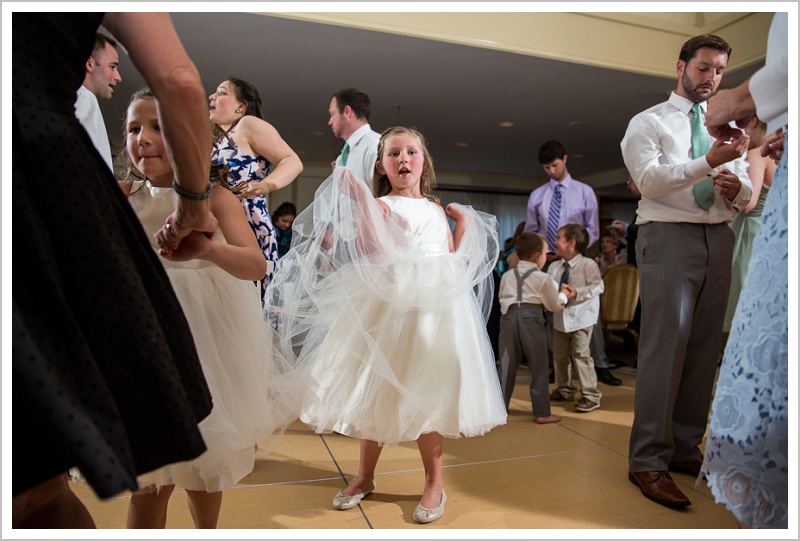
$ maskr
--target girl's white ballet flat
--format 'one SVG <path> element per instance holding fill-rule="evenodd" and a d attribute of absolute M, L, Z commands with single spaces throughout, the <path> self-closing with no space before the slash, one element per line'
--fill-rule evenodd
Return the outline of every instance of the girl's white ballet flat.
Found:
<path fill-rule="evenodd" d="M 373 482 L 372 487 L 361 493 L 353 495 L 344 495 L 340 490 L 333 500 L 333 507 L 338 510 L 347 510 L 359 504 L 361 500 L 372 492 L 377 487 L 374 479 Z"/>
<path fill-rule="evenodd" d="M 430 523 L 436 520 L 442 516 L 447 498 L 444 489 L 442 491 L 441 504 L 435 509 L 426 508 L 418 504 L 413 514 L 413 518 L 417 523 L 424 524 Z"/>

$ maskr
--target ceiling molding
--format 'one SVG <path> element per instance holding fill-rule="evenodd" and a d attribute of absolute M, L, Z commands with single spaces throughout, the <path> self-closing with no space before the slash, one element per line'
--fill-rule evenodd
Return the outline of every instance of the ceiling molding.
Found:
<path fill-rule="evenodd" d="M 748 56 L 733 56 L 728 68 L 733 71 L 765 59 L 767 36 L 773 12 L 699 13 L 648 13 L 462 12 L 362 13 L 348 12 L 326 13 L 287 13 L 263 14 L 459 44 L 661 77 L 675 77 L 676 52 L 689 37 L 702 33 L 720 32 L 735 50 L 748 51 Z M 564 29 L 569 29 L 569 40 L 564 40 Z"/>
<path fill-rule="evenodd" d="M 698 34 L 707 33 L 713 34 L 738 21 L 754 15 L 754 12 L 719 13 L 695 12 L 654 12 L 650 13 L 594 12 L 586 12 L 581 15 L 621 22 L 634 26 L 639 26 L 657 31 L 665 31 L 681 35 L 686 39 Z"/>

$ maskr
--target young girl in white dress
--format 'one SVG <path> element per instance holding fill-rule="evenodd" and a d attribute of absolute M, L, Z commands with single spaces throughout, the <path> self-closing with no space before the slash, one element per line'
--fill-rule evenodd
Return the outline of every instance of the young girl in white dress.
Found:
<path fill-rule="evenodd" d="M 267 264 L 236 196 L 223 186 L 214 186 L 210 196 L 212 212 L 220 224 L 213 238 L 194 232 L 182 240 L 179 247 L 162 261 L 188 321 L 213 401 L 213 412 L 198 425 L 208 450 L 194 460 L 170 465 L 138 477 L 140 489 L 132 495 L 128 511 L 128 528 L 165 528 L 168 500 L 176 484 L 186 489 L 190 511 L 197 528 L 213 528 L 217 525 L 223 492 L 253 470 L 257 445 L 280 433 L 291 415 L 286 411 L 290 403 L 282 401 L 280 374 L 269 355 L 268 335 L 262 314 L 259 287 L 253 283 L 264 276 Z M 126 113 L 125 128 L 127 150 L 132 164 L 147 177 L 147 181 L 121 181 L 120 185 L 157 250 L 154 236 L 174 209 L 178 195 L 172 188 L 173 172 L 161 134 L 155 100 L 147 88 L 133 94 Z"/>
<path fill-rule="evenodd" d="M 295 218 L 293 248 L 282 260 L 282 270 L 266 290 L 270 309 L 276 320 L 279 353 L 310 375 L 314 382 L 305 394 L 300 419 L 319 433 L 334 432 L 361 439 L 359 475 L 333 498 L 333 506 L 340 510 L 351 509 L 375 489 L 375 468 L 383 447 L 416 440 L 425 470 L 424 491 L 412 518 L 419 523 L 430 523 L 442 516 L 446 500 L 442 474 L 443 439 L 482 435 L 498 425 L 505 424 L 507 416 L 486 329 L 486 318 L 492 302 L 492 274 L 498 254 L 496 218 L 453 203 L 444 211 L 431 193 L 435 180 L 432 163 L 422 135 L 413 129 L 397 127 L 386 130 L 380 138 L 373 193 L 346 168 L 337 168 L 318 190 L 312 205 Z M 451 233 L 447 217 L 455 221 L 455 233 Z"/>

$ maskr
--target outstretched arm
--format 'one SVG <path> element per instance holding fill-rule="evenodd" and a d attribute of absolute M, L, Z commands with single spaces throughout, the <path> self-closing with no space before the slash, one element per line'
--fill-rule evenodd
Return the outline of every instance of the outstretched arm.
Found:
<path fill-rule="evenodd" d="M 756 105 L 750 93 L 749 80 L 732 89 L 724 89 L 719 91 L 713 97 L 708 100 L 708 108 L 705 118 L 710 134 L 716 138 L 728 136 L 738 131 L 728 125 L 734 121 L 739 128 L 744 128 L 756 112 Z"/>
<path fill-rule="evenodd" d="M 355 247 L 358 254 L 369 257 L 374 254 L 385 252 L 385 229 L 380 226 L 389 219 L 392 211 L 382 200 L 376 199 L 363 182 L 356 178 L 352 171 L 346 168 L 337 168 L 334 173 L 335 188 L 332 203 L 340 214 L 354 220 L 352 226 L 355 230 Z M 339 234 L 336 229 L 336 224 L 339 220 L 334 219 L 328 226 L 323 236 L 320 240 L 322 249 L 326 251 L 331 249 L 338 240 Z M 376 206 L 380 213 L 376 215 Z"/>
<path fill-rule="evenodd" d="M 204 193 L 209 185 L 211 142 L 205 94 L 198 71 L 181 44 L 168 13 L 115 13 L 106 13 L 103 23 L 126 48 L 134 64 L 156 96 L 160 124 L 169 158 L 175 173 L 176 182 L 188 192 Z M 180 198 L 178 207 L 170 219 L 172 225 L 169 230 L 163 229 L 156 235 L 160 246 L 177 245 L 192 229 L 210 233 L 216 230 L 218 222 L 210 212 L 210 202 L 206 200 L 196 201 Z"/>
<path fill-rule="evenodd" d="M 221 186 L 214 186 L 211 198 L 212 213 L 217 217 L 226 242 L 218 242 L 201 233 L 193 232 L 185 238 L 177 249 L 167 254 L 162 254 L 167 259 L 174 261 L 183 261 L 193 259 L 201 259 L 213 263 L 235 277 L 244 280 L 261 280 L 267 272 L 267 262 L 247 221 L 240 202 L 233 193 Z"/>
<path fill-rule="evenodd" d="M 265 196 L 292 183 L 303 170 L 303 165 L 299 157 L 280 135 L 276 128 L 262 119 L 252 116 L 245 116 L 240 121 L 237 128 L 253 151 L 258 155 L 262 156 L 273 164 L 273 169 L 269 176 L 258 182 L 250 182 L 242 193 L 247 197 Z"/>
<path fill-rule="evenodd" d="M 786 135 L 786 131 L 779 134 L 768 139 L 761 148 L 761 156 L 770 158 L 777 164 L 781 159 L 784 153 L 784 142 Z"/>

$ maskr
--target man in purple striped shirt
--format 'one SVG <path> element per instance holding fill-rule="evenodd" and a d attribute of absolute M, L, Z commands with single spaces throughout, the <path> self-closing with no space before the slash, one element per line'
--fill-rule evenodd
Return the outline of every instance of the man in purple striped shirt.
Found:
<path fill-rule="evenodd" d="M 544 143 L 539 149 L 538 158 L 549 178 L 548 182 L 532 192 L 528 202 L 525 231 L 535 232 L 547 237 L 551 206 L 553 206 L 553 224 L 556 232 L 561 226 L 571 223 L 579 224 L 586 228 L 589 235 L 589 247 L 599 239 L 599 214 L 597 197 L 593 189 L 589 186 L 572 178 L 567 170 L 567 150 L 561 142 L 553 140 Z M 548 237 L 548 263 L 555 259 L 555 248 Z M 556 190 L 561 192 L 560 205 L 551 205 Z"/>
<path fill-rule="evenodd" d="M 552 140 L 543 143 L 538 152 L 538 159 L 549 178 L 548 182 L 533 191 L 529 198 L 524 231 L 539 233 L 547 239 L 548 251 L 544 271 L 554 261 L 559 258 L 555 252 L 555 241 L 558 229 L 567 224 L 573 223 L 582 225 L 589 234 L 589 247 L 599 239 L 599 214 L 597 197 L 591 187 L 572 178 L 566 168 L 568 156 L 565 146 L 560 141 Z M 545 312 L 548 347 L 549 364 L 551 369 L 550 382 L 554 381 L 552 370 L 553 364 L 553 333 L 552 312 Z M 595 367 L 606 370 L 599 375 L 601 380 L 607 383 L 611 381 L 622 382 L 609 374 L 607 365 Z"/>

